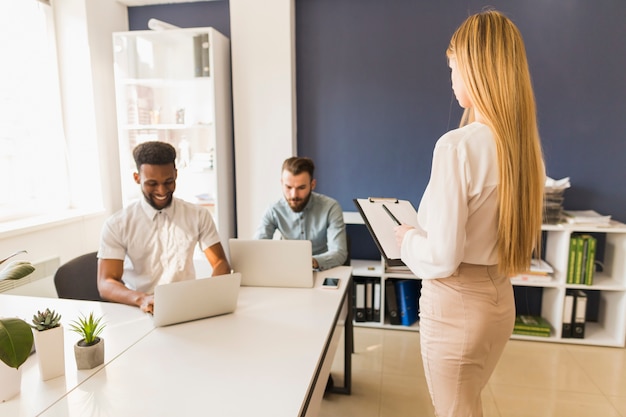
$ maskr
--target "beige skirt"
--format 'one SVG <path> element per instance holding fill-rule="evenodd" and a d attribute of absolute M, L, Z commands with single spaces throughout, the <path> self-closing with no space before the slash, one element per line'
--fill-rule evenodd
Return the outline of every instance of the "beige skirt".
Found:
<path fill-rule="evenodd" d="M 512 333 L 515 317 L 515 306 L 512 286 L 509 279 L 498 275 L 496 266 L 461 264 L 456 273 L 447 278 L 423 280 L 420 301 L 420 341 L 425 374 L 437 417 L 482 417 L 481 392 L 487 383 Z"/>

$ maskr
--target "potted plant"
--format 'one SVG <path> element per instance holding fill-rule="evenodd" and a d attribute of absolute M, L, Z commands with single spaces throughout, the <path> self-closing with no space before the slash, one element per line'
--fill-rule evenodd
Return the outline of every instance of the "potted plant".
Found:
<path fill-rule="evenodd" d="M 32 350 L 33 346 L 33 335 L 30 327 L 24 320 L 17 318 L 0 318 L 0 402 L 4 402 L 19 393 L 21 384 L 21 370 L 20 366 L 26 361 Z M 27 261 L 13 261 L 0 272 L 0 281 L 6 279 L 19 279 L 28 275 L 34 271 L 34 267 Z M 26 251 L 18 251 L 1 260 L 0 264 L 2 264 L 10 258 Z"/>
<path fill-rule="evenodd" d="M 88 317 L 82 316 L 78 319 L 72 322 L 69 329 L 77 333 L 82 337 L 74 346 L 75 357 L 78 369 L 91 369 L 104 363 L 104 339 L 99 336 L 103 330 L 106 324 L 102 321 L 103 317 L 95 318 L 92 311 Z"/>
<path fill-rule="evenodd" d="M 7 279 L 16 280 L 24 277 L 32 273 L 35 269 L 31 263 L 27 261 L 21 260 L 14 260 L 7 265 L 0 273 L 0 281 Z M 24 253 L 28 253 L 24 250 L 16 251 L 16 252 L 1 260 L 0 261 L 0 265 L 9 259 L 19 254 Z"/>
<path fill-rule="evenodd" d="M 54 310 L 47 309 L 43 312 L 39 311 L 33 317 L 31 327 L 36 331 L 33 331 L 34 335 L 35 346 L 41 378 L 45 381 L 65 374 L 64 336 L 63 328 L 60 321 L 61 315 L 57 314 Z"/>

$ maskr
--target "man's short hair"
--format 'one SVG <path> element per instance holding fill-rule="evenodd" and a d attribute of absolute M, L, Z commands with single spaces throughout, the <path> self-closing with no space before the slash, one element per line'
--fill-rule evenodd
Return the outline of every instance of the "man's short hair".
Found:
<path fill-rule="evenodd" d="M 309 173 L 311 179 L 315 178 L 314 177 L 314 173 L 315 167 L 314 163 L 312 159 L 307 157 L 290 157 L 284 161 L 281 172 L 286 170 L 295 176 L 305 172 Z"/>
<path fill-rule="evenodd" d="M 133 155 L 138 171 L 142 165 L 144 164 L 155 165 L 166 165 L 171 163 L 175 165 L 176 151 L 174 147 L 168 143 L 157 141 L 149 141 L 137 145 L 133 150 Z"/>

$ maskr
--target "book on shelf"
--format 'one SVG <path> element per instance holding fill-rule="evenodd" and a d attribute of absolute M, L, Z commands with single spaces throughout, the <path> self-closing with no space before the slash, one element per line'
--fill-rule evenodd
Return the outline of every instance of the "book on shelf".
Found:
<path fill-rule="evenodd" d="M 527 272 L 525 273 L 521 273 L 510 277 L 513 284 L 517 282 L 530 283 L 548 283 L 552 281 L 552 276 L 550 275 L 539 274 L 535 274 L 531 272 Z"/>
<path fill-rule="evenodd" d="M 585 267 L 585 272 L 584 279 L 583 283 L 587 285 L 592 285 L 595 272 L 595 262 L 597 246 L 597 240 L 594 236 L 589 236 L 587 260 Z"/>
<path fill-rule="evenodd" d="M 406 280 L 400 280 L 396 281 L 396 291 L 398 306 L 398 310 L 401 324 L 405 326 L 410 326 L 418 320 L 419 281 L 412 279 L 408 279 Z"/>
<path fill-rule="evenodd" d="M 574 283 L 574 275 L 576 261 L 577 247 L 577 236 L 571 236 L 569 244 L 568 261 L 568 266 L 566 282 L 570 284 Z"/>
<path fill-rule="evenodd" d="M 510 277 L 512 282 L 521 282 L 546 283 L 552 280 L 552 274 L 554 270 L 550 264 L 545 261 L 541 259 L 532 259 L 531 264 L 529 270 Z"/>
<path fill-rule="evenodd" d="M 595 271 L 595 263 L 597 240 L 594 236 L 587 234 L 573 234 L 570 239 L 570 247 L 568 263 L 568 270 L 566 283 L 571 284 L 581 284 L 592 285 Z"/>
<path fill-rule="evenodd" d="M 576 236 L 576 251 L 575 258 L 576 262 L 574 271 L 573 282 L 575 284 L 581 284 L 582 268 L 582 263 L 584 251 L 584 239 L 580 236 Z"/>
<path fill-rule="evenodd" d="M 513 334 L 518 335 L 532 336 L 541 337 L 548 337 L 550 336 L 550 332 L 536 331 L 532 330 L 518 329 L 514 329 Z"/>
<path fill-rule="evenodd" d="M 359 281 L 355 280 L 354 287 L 355 294 L 354 307 L 354 318 L 356 322 L 366 322 L 365 303 L 365 284 L 363 281 Z"/>
<path fill-rule="evenodd" d="M 387 314 L 390 324 L 395 325 L 400 325 L 401 323 L 400 317 L 398 309 L 398 305 L 396 293 L 395 280 L 391 279 L 387 279 L 385 282 L 385 302 Z"/>
<path fill-rule="evenodd" d="M 587 295 L 584 291 L 580 290 L 576 290 L 573 292 L 574 296 L 574 312 L 572 328 L 572 338 L 584 338 L 585 336 L 586 309 L 587 305 Z"/>
<path fill-rule="evenodd" d="M 513 332 L 513 334 L 526 335 L 549 337 L 551 333 L 551 325 L 546 319 L 540 316 L 526 315 L 517 315 L 515 321 Z"/>
<path fill-rule="evenodd" d="M 381 294 L 381 285 L 380 280 L 375 280 L 374 284 L 373 293 L 373 322 L 380 322 L 380 316 Z"/>
<path fill-rule="evenodd" d="M 380 299 L 381 295 L 380 286 L 380 279 L 359 277 L 354 279 L 353 299 L 354 299 L 353 311 L 354 321 L 359 322 L 380 322 Z"/>
<path fill-rule="evenodd" d="M 530 269 L 530 273 L 537 274 L 541 274 L 546 275 L 551 274 L 555 271 L 554 270 L 550 264 L 544 260 L 542 259 L 532 259 L 531 262 Z"/>
<path fill-rule="evenodd" d="M 563 306 L 562 331 L 562 338 L 571 338 L 573 328 L 572 324 L 574 308 L 574 293 L 569 289 L 566 293 Z"/>
<path fill-rule="evenodd" d="M 365 282 L 365 321 L 373 321 L 373 291 L 374 283 L 372 279 L 366 279 Z"/>
<path fill-rule="evenodd" d="M 565 218 L 568 223 L 575 224 L 589 224 L 606 225 L 610 224 L 611 219 L 611 215 L 602 215 L 593 210 L 564 210 L 563 213 Z"/>

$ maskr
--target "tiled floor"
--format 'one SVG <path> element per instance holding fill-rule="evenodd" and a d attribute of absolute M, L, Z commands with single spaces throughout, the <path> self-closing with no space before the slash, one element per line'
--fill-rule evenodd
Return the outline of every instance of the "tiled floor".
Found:
<path fill-rule="evenodd" d="M 510 340 L 496 369 L 483 393 L 484 417 L 626 417 L 626 349 Z M 422 368 L 418 332 L 355 327 L 355 352 L 353 356 L 352 395 L 325 394 L 319 417 L 434 417 Z M 333 365 L 334 379 L 341 385 L 343 357 L 337 356 Z"/>

